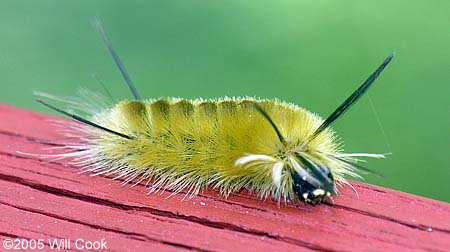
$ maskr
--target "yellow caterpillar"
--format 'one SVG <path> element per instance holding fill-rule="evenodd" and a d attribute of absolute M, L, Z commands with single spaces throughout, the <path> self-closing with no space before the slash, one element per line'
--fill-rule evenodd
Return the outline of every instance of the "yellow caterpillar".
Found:
<path fill-rule="evenodd" d="M 207 187 L 218 189 L 226 198 L 229 194 L 245 188 L 263 198 L 271 197 L 279 201 L 301 201 L 312 204 L 320 203 L 337 193 L 337 186 L 347 184 L 344 175 L 358 176 L 354 170 L 370 171 L 356 164 L 360 157 L 380 158 L 384 155 L 361 153 L 344 153 L 334 131 L 328 127 L 362 96 L 394 56 L 389 56 L 365 82 L 325 120 L 313 113 L 296 105 L 276 100 L 266 100 L 250 98 L 228 98 L 209 100 L 198 99 L 188 100 L 175 98 L 142 100 L 99 23 L 98 30 L 136 100 L 123 100 L 111 108 L 106 108 L 86 119 L 62 110 L 40 100 L 37 101 L 84 124 L 75 129 L 81 133 L 80 142 L 68 145 L 69 153 L 60 155 L 74 157 L 76 164 L 95 174 L 111 175 L 124 179 L 124 184 L 133 181 L 135 184 L 145 182 L 152 192 L 160 190 L 170 190 L 175 194 L 183 191 L 189 197 L 197 195 L 199 191 Z"/>

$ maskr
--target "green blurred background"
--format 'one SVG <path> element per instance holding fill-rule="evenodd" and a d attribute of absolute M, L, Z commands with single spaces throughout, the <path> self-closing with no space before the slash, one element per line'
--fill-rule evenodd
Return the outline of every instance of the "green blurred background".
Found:
<path fill-rule="evenodd" d="M 32 100 L 32 89 L 60 95 L 73 95 L 80 85 L 95 90 L 102 90 L 93 74 L 103 81 L 116 98 L 131 98 L 118 72 L 92 25 L 95 16 L 102 18 L 106 30 L 143 97 L 176 96 L 190 98 L 202 97 L 241 96 L 245 95 L 286 100 L 326 116 L 341 102 L 376 68 L 389 53 L 396 52 L 396 57 L 366 96 L 333 126 L 345 142 L 346 151 L 383 153 L 392 152 L 386 160 L 370 160 L 367 166 L 386 175 L 384 179 L 366 175 L 366 182 L 450 202 L 450 58 L 450 1 L 359 1 L 313 0 L 279 1 L 206 1 L 91 1 L 34 1 L 13 0 L 0 2 L 0 102 L 48 113 L 52 113 Z"/>

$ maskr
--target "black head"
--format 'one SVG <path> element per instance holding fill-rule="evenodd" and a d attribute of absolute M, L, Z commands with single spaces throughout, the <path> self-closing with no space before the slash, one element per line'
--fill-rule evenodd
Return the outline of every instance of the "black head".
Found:
<path fill-rule="evenodd" d="M 299 173 L 295 172 L 292 173 L 293 184 L 292 186 L 293 190 L 296 195 L 298 200 L 308 204 L 315 205 L 323 202 L 335 194 L 335 190 L 334 179 L 331 173 L 328 168 L 323 167 L 313 168 L 308 167 L 306 170 L 310 176 L 301 176 Z"/>

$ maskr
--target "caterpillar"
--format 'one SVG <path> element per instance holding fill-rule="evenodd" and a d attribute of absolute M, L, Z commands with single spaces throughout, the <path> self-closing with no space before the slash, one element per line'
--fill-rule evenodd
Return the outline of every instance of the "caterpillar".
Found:
<path fill-rule="evenodd" d="M 79 139 L 62 147 L 69 150 L 58 157 L 71 157 L 75 165 L 80 166 L 83 172 L 123 179 L 124 183 L 145 183 L 150 193 L 165 190 L 171 191 L 172 195 L 184 192 L 186 197 L 193 197 L 207 187 L 217 190 L 225 197 L 244 188 L 264 199 L 271 197 L 279 203 L 300 202 L 313 205 L 323 203 L 337 194 L 340 187 L 351 184 L 344 178 L 350 176 L 359 177 L 358 171 L 379 174 L 357 164 L 360 158 L 384 158 L 382 154 L 358 153 L 344 153 L 342 143 L 330 126 L 348 110 L 367 90 L 392 59 L 394 54 L 389 55 L 379 67 L 339 106 L 325 119 L 297 105 L 274 99 L 259 99 L 251 97 L 189 100 L 177 98 L 142 99 L 99 22 L 96 28 L 135 99 L 121 101 L 111 107 L 101 109 L 85 118 L 56 107 L 40 99 L 36 101 L 79 122 L 70 127 L 79 134 Z"/>

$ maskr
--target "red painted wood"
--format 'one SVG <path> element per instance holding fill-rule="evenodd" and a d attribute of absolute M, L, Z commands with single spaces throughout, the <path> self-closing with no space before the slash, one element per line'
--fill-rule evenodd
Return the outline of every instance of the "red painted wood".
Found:
<path fill-rule="evenodd" d="M 359 199 L 349 187 L 342 189 L 342 194 L 335 198 L 335 205 L 305 206 L 278 206 L 273 202 L 263 202 L 244 192 L 234 195 L 227 199 L 222 198 L 216 191 L 206 190 L 193 200 L 181 201 L 182 194 L 166 199 L 170 192 L 147 195 L 147 190 L 142 184 L 135 187 L 121 186 L 121 182 L 102 177 L 92 177 L 86 174 L 78 174 L 78 169 L 69 165 L 67 160 L 46 162 L 37 156 L 27 155 L 22 153 L 51 153 L 55 150 L 45 150 L 62 140 L 49 121 L 57 118 L 0 104 L 0 239 L 43 239 L 46 251 L 51 251 L 47 239 L 70 239 L 71 250 L 75 250 L 75 240 L 95 241 L 105 239 L 108 251 L 179 251 L 188 250 L 211 251 L 432 251 L 450 251 L 450 204 L 357 182 L 353 183 L 359 193 Z"/>

